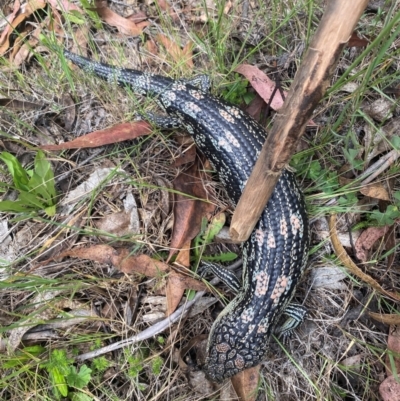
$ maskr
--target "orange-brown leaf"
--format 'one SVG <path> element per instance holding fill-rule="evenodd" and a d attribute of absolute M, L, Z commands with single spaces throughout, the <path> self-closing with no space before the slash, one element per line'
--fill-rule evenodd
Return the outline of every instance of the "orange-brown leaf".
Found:
<path fill-rule="evenodd" d="M 154 259 L 146 255 L 132 255 L 129 249 L 124 248 L 116 249 L 108 245 L 97 245 L 86 248 L 72 249 L 61 253 L 57 258 L 72 257 L 104 263 L 110 264 L 122 272 L 129 274 L 136 273 L 151 277 L 155 277 L 159 276 L 160 272 L 170 273 L 171 270 L 168 264 Z M 207 289 L 204 284 L 188 276 L 182 276 L 181 281 L 185 282 L 186 287 L 198 291 L 206 291 Z M 174 272 L 177 276 L 180 273 Z"/>
<path fill-rule="evenodd" d="M 90 148 L 124 141 L 129 139 L 133 139 L 151 133 L 151 127 L 149 123 L 142 121 L 138 121 L 133 123 L 123 123 L 106 129 L 93 132 L 75 139 L 69 142 L 63 143 L 56 145 L 46 145 L 42 146 L 42 149 L 47 150 L 75 149 L 80 148 Z"/>
<path fill-rule="evenodd" d="M 188 171 L 180 173 L 173 183 L 174 189 L 182 193 L 175 194 L 174 211 L 174 224 L 171 241 L 171 248 L 169 258 L 186 243 L 194 238 L 200 232 L 201 222 L 203 217 L 209 217 L 215 209 L 214 205 L 206 201 L 207 197 L 207 193 L 204 188 L 198 168 L 196 163 Z M 188 194 L 199 199 L 193 199 L 189 198 L 182 194 Z M 204 198 L 205 201 L 199 200 Z"/>
<path fill-rule="evenodd" d="M 167 303 L 167 316 L 174 312 L 178 306 L 180 301 L 181 300 L 185 290 L 188 288 L 186 283 L 182 280 L 185 276 L 177 274 L 175 271 L 172 271 L 168 278 L 167 283 L 166 289 Z M 191 241 L 187 241 L 183 246 L 176 258 L 175 263 L 186 267 L 190 267 L 190 245 Z"/>
<path fill-rule="evenodd" d="M 258 121 L 260 120 L 261 110 L 262 112 L 264 105 L 265 107 L 265 101 L 260 97 L 261 96 L 257 94 L 254 98 L 246 108 L 247 113 L 251 116 Z"/>
<path fill-rule="evenodd" d="M 127 19 L 137 24 L 141 22 L 146 21 L 148 18 L 146 14 L 144 12 L 140 11 L 139 12 L 128 16 Z"/>
<path fill-rule="evenodd" d="M 89 38 L 89 29 L 87 25 L 82 25 L 74 34 L 74 46 L 75 50 L 79 49 L 83 56 L 87 56 L 87 49 Z"/>
<path fill-rule="evenodd" d="M 25 32 L 18 37 L 14 43 L 12 52 L 10 58 L 14 66 L 18 67 L 28 59 L 32 54 L 32 49 L 36 48 L 40 41 L 40 36 L 42 35 L 43 27 L 46 30 L 51 30 L 55 34 L 62 34 L 63 32 L 60 27 L 60 22 L 59 22 L 61 18 L 57 10 L 53 9 L 53 13 L 52 18 L 46 17 L 29 35 L 30 39 L 28 41 L 24 40 L 22 36 L 25 35 Z M 30 32 L 31 28 L 27 28 L 26 33 Z"/>
<path fill-rule="evenodd" d="M 272 100 L 271 101 L 271 97 L 276 85 L 267 75 L 256 67 L 251 65 L 246 64 L 242 64 L 237 67 L 235 71 L 245 76 L 252 86 L 261 97 L 266 103 L 270 103 L 271 108 L 275 110 L 279 110 L 283 105 L 284 101 L 279 91 L 276 91 Z M 285 96 L 288 94 L 284 91 Z"/>
<path fill-rule="evenodd" d="M 9 48 L 9 37 L 16 27 L 21 23 L 35 11 L 38 9 L 44 8 L 46 4 L 43 0 L 31 0 L 25 8 L 24 12 L 23 12 L 17 16 L 8 24 L 4 30 L 0 39 L 1 46 L 0 47 L 0 56 L 4 55 L 4 54 Z"/>
<path fill-rule="evenodd" d="M 237 374 L 231 378 L 232 384 L 238 396 L 240 401 L 255 401 L 257 397 L 258 389 L 258 383 L 259 377 L 260 365 L 247 369 Z"/>
<path fill-rule="evenodd" d="M 17 43 L 17 39 L 14 43 L 13 49 L 12 53 L 10 57 L 10 61 L 14 64 L 13 65 L 17 67 L 24 63 L 32 53 L 32 49 L 33 49 L 37 46 L 38 42 L 38 40 L 34 38 L 32 38 L 27 42 L 23 43 L 23 41 Z M 22 44 L 22 46 L 19 45 Z"/>
<path fill-rule="evenodd" d="M 187 44 L 183 50 L 177 44 L 173 42 L 163 34 L 158 34 L 155 39 L 162 44 L 165 48 L 168 53 L 176 63 L 185 64 L 191 69 L 194 67 L 192 50 L 191 49 L 192 45 Z"/>
<path fill-rule="evenodd" d="M 150 24 L 147 22 L 141 22 L 140 26 L 134 22 L 129 19 L 123 17 L 119 15 L 107 7 L 97 7 L 96 10 L 100 17 L 108 24 L 117 28 L 119 32 L 125 35 L 133 36 L 137 36 L 141 35 L 145 26 Z"/>
<path fill-rule="evenodd" d="M 151 54 L 157 56 L 158 54 L 158 50 L 156 45 L 153 39 L 150 38 L 149 41 L 148 39 L 144 45 L 145 49 Z"/>
<path fill-rule="evenodd" d="M 189 240 L 184 244 L 183 244 L 181 249 L 178 254 L 175 260 L 175 263 L 179 265 L 184 266 L 188 268 L 190 267 L 190 251 L 191 241 Z"/>
<path fill-rule="evenodd" d="M 3 46 L 6 40 L 8 40 L 8 37 L 12 31 L 13 24 L 12 26 L 12 24 L 17 14 L 20 9 L 20 0 L 15 0 L 14 5 L 13 12 L 9 15 L 7 17 L 7 24 L 4 29 L 1 35 L 0 36 L 0 46 Z"/>
<path fill-rule="evenodd" d="M 350 38 L 347 44 L 348 47 L 365 47 L 369 44 L 369 40 L 365 38 L 360 38 L 355 30 L 350 37 Z"/>
<path fill-rule="evenodd" d="M 399 325 L 400 323 L 400 315 L 396 314 L 387 314 L 377 313 L 369 311 L 368 313 L 371 318 L 385 324 L 392 325 Z M 400 353 L 400 349 L 399 347 L 399 351 L 395 351 Z"/>
<path fill-rule="evenodd" d="M 249 82 L 256 91 L 266 103 L 270 105 L 273 110 L 279 110 L 283 106 L 284 100 L 281 95 L 280 91 L 275 91 L 273 98 L 271 99 L 273 93 L 276 85 L 265 73 L 258 69 L 258 67 L 246 64 L 242 64 L 237 67 L 235 71 L 245 76 Z M 308 124 L 314 126 L 316 125 L 311 119 Z M 288 93 L 284 91 L 285 98 Z"/>
<path fill-rule="evenodd" d="M 175 159 L 173 165 L 175 166 L 173 167 L 178 167 L 188 163 L 194 162 L 196 158 L 196 148 L 195 146 L 191 146 L 183 153 L 177 158 Z"/>
<path fill-rule="evenodd" d="M 181 300 L 185 290 L 188 288 L 187 283 L 184 276 L 180 275 L 172 270 L 168 277 L 166 288 L 167 309 L 166 314 L 168 316 L 174 312 L 178 306 Z"/>

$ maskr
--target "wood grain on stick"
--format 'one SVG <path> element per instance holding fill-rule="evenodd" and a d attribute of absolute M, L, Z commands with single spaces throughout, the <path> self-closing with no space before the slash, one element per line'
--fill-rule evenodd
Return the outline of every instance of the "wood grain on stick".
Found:
<path fill-rule="evenodd" d="M 233 216 L 230 232 L 232 239 L 244 242 L 250 235 L 272 193 L 283 168 L 287 165 L 296 148 L 298 142 L 316 106 L 323 96 L 328 86 L 343 49 L 347 42 L 369 0 L 330 0 L 327 4 L 326 9 L 295 78 L 282 108 L 278 113 L 274 124 L 264 145 Z"/>

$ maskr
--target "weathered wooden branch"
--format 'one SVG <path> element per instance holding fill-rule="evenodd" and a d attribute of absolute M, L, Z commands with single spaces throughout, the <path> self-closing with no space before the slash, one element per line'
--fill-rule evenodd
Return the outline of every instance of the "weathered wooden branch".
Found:
<path fill-rule="evenodd" d="M 231 237 L 235 240 L 244 241 L 249 237 L 267 202 L 283 169 L 288 163 L 296 148 L 298 142 L 316 106 L 323 96 L 328 86 L 343 49 L 355 27 L 369 0 L 329 0 L 326 9 L 305 56 L 303 62 L 296 75 L 284 104 L 278 114 L 238 204 L 232 220 L 230 231 Z"/>

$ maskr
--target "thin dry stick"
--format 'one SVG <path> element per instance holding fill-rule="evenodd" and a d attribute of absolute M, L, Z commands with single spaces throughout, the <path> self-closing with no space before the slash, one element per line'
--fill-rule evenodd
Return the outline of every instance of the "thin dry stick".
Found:
<path fill-rule="evenodd" d="M 376 163 L 365 171 L 362 175 L 362 177 L 367 176 L 369 176 L 360 183 L 363 185 L 365 185 L 371 182 L 400 157 L 400 152 L 397 150 L 393 150 L 383 157 Z"/>
<path fill-rule="evenodd" d="M 283 169 L 288 163 L 303 132 L 305 127 L 311 116 L 314 109 L 324 94 L 342 51 L 363 11 L 368 4 L 368 0 L 330 0 L 301 66 L 293 82 L 283 107 L 278 113 L 276 120 L 241 197 L 233 217 L 230 232 L 233 239 L 243 241 L 249 237 L 267 202 Z"/>
<path fill-rule="evenodd" d="M 96 357 L 104 354 L 145 340 L 149 338 L 153 337 L 162 332 L 184 317 L 189 310 L 191 306 L 203 296 L 205 292 L 200 290 L 196 295 L 192 301 L 188 301 L 168 317 L 161 321 L 146 329 L 137 335 L 131 337 L 114 343 L 108 346 L 101 348 L 97 350 L 82 354 L 76 357 L 76 361 L 82 361 Z"/>

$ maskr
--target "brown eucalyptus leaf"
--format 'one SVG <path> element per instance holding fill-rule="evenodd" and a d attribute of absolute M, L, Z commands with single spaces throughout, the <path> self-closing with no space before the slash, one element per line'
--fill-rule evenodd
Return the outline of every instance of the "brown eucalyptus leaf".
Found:
<path fill-rule="evenodd" d="M 105 6 L 103 2 L 96 1 L 96 10 L 100 17 L 109 25 L 117 28 L 119 32 L 125 35 L 132 36 L 138 36 L 142 34 L 144 28 L 151 23 L 143 21 L 142 22 L 136 23 L 129 19 L 130 18 L 125 18 L 119 15 L 106 6 Z"/>
<path fill-rule="evenodd" d="M 211 216 L 215 209 L 215 205 L 207 201 L 208 195 L 204 188 L 199 170 L 196 162 L 192 167 L 178 175 L 173 184 L 174 189 L 180 192 L 175 194 L 174 211 L 174 223 L 171 241 L 169 259 L 186 243 L 194 238 L 200 232 L 202 218 Z M 190 195 L 190 197 L 183 195 L 185 194 Z"/>
<path fill-rule="evenodd" d="M 116 249 L 108 245 L 97 245 L 89 247 L 73 249 L 63 252 L 56 259 L 62 259 L 66 257 L 73 257 L 88 260 L 97 261 L 95 262 L 110 264 L 122 272 L 129 274 L 136 273 L 142 274 L 148 277 L 159 277 L 160 272 L 170 273 L 171 269 L 169 265 L 161 261 L 151 258 L 150 256 L 141 254 L 137 255 L 131 255 L 131 250 L 127 248 L 120 248 Z M 181 276 L 178 281 L 185 283 L 186 287 L 198 291 L 206 291 L 207 287 L 202 283 L 190 277 L 178 274 L 177 272 L 174 272 L 176 281 L 176 276 Z"/>
<path fill-rule="evenodd" d="M 133 123 L 122 123 L 106 129 L 93 132 L 75 139 L 69 142 L 62 143 L 57 145 L 44 145 L 40 147 L 45 150 L 57 150 L 68 149 L 89 148 L 96 147 L 136 138 L 140 136 L 151 134 L 151 127 L 149 123 L 142 121 L 138 121 Z"/>

